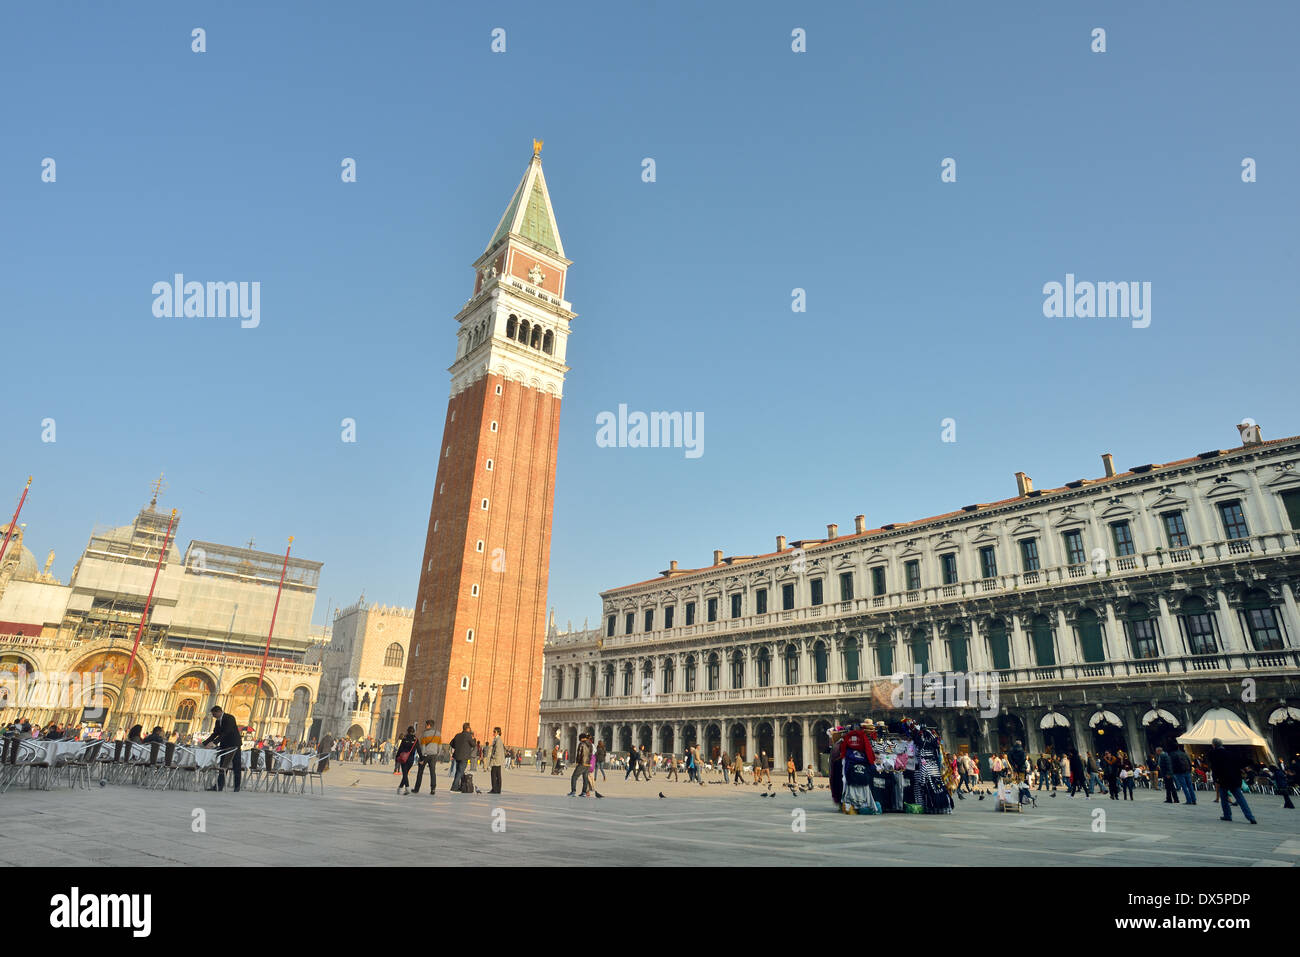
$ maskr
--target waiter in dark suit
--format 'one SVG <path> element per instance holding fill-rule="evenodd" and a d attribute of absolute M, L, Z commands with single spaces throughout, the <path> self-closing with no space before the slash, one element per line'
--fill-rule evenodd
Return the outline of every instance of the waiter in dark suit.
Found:
<path fill-rule="evenodd" d="M 223 712 L 220 707 L 214 706 L 209 710 L 214 720 L 214 730 L 204 742 L 205 747 L 215 742 L 221 749 L 229 751 L 221 757 L 217 786 L 208 788 L 209 791 L 224 791 L 225 773 L 228 768 L 233 770 L 233 791 L 237 793 L 240 789 L 242 766 L 241 751 L 242 737 L 233 716 Z"/>

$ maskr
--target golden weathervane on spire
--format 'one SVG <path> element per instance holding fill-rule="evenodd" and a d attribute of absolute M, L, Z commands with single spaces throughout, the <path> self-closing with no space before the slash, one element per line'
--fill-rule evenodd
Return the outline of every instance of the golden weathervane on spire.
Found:
<path fill-rule="evenodd" d="M 537 139 L 533 139 L 533 145 L 534 151 L 533 156 L 538 157 L 543 147 L 543 140 Z"/>

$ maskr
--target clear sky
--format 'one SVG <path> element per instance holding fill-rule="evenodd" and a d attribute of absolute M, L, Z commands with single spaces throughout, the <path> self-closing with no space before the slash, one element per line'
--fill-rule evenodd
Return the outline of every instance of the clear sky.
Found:
<path fill-rule="evenodd" d="M 413 605 L 455 347 L 453 317 L 472 292 L 473 270 L 538 139 L 570 268 L 567 290 L 575 311 L 561 432 L 550 585 L 559 620 L 599 619 L 598 591 L 729 554 L 771 552 L 776 534 L 812 539 L 864 512 L 870 528 L 1011 496 L 1017 469 L 1044 488 L 1101 474 L 1100 452 L 1113 452 L 1121 469 L 1239 445 L 1234 424 L 1252 416 L 1269 439 L 1300 433 L 1296 383 L 1300 134 L 1296 121 L 1300 4 L 1238 3 L 464 4 L 418 3 L 8 3 L 0 7 L 0 314 L 3 318 L 0 503 L 6 521 L 27 474 L 37 476 L 23 516 L 38 561 L 53 547 L 65 581 L 94 524 L 128 524 L 160 471 L 169 484 L 160 504 L 181 508 L 180 540 L 247 541 L 324 562 L 317 612 L 357 600 Z M 237 320 L 155 318 L 152 285 L 178 272 L 196 280 L 261 282 L 260 327 L 243 330 Z M 596 415 L 619 407 L 704 413 L 704 451 L 598 448 Z M 1070 273 L 1080 281 L 1151 282 L 1151 321 L 1045 318 L 1043 286 Z M 342 158 L 356 158 L 358 182 L 340 182 Z M 207 53 L 191 52 L 192 28 L 205 28 Z M 943 158 L 956 159 L 957 182 L 940 182 Z M 340 441 L 343 418 L 357 420 L 357 442 Z M 1243 158 L 1257 161 L 1257 183 L 1242 183 Z M 807 53 L 791 51 L 793 29 L 806 29 Z M 807 312 L 792 312 L 792 289 L 806 290 Z M 41 182 L 43 158 L 56 160 L 56 182 Z M 1106 29 L 1106 53 L 1092 52 L 1094 27 Z M 956 442 L 941 442 L 943 419 L 955 419 Z M 505 53 L 490 50 L 496 27 L 506 30 Z M 656 161 L 656 182 L 641 179 L 645 157 Z M 42 420 L 55 420 L 55 442 L 42 442 Z"/>

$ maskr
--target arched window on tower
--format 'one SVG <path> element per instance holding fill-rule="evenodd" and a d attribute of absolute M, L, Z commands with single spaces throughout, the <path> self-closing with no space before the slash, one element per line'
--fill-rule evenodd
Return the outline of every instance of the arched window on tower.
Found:
<path fill-rule="evenodd" d="M 542 342 L 542 327 L 534 325 L 531 332 L 530 346 L 535 349 L 540 349 Z"/>
<path fill-rule="evenodd" d="M 525 320 L 521 320 L 519 324 L 518 333 L 517 337 L 519 342 L 525 345 L 528 343 L 530 328 L 529 323 Z"/>
<path fill-rule="evenodd" d="M 402 667 L 404 663 L 404 651 L 399 643 L 394 642 L 387 647 L 384 663 L 386 667 Z"/>
<path fill-rule="evenodd" d="M 507 338 L 515 340 L 518 327 L 518 320 L 516 316 L 511 314 L 508 319 L 506 331 Z"/>
<path fill-rule="evenodd" d="M 543 338 L 543 343 L 542 347 L 545 354 L 553 354 L 554 348 L 554 332 L 547 330 Z"/>

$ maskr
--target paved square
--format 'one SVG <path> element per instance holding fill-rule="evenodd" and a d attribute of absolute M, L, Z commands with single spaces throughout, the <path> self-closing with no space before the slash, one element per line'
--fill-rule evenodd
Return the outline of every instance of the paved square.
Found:
<path fill-rule="evenodd" d="M 325 795 L 152 791 L 121 785 L 79 790 L 30 791 L 17 787 L 0 797 L 7 839 L 0 845 L 0 863 L 13 866 L 288 865 L 326 866 L 415 865 L 649 866 L 751 865 L 1242 866 L 1294 866 L 1300 859 L 1300 811 L 1284 811 L 1279 796 L 1249 795 L 1259 826 L 1249 826 L 1238 813 L 1231 824 L 1218 821 L 1218 809 L 1203 791 L 1197 807 L 1165 805 L 1162 792 L 1139 791 L 1133 803 L 1041 793 L 1038 806 L 1019 815 L 995 813 L 991 799 L 960 801 L 953 815 L 839 815 L 824 789 L 795 797 L 778 785 L 773 798 L 760 798 L 756 787 L 667 781 L 661 772 L 649 782 L 625 782 L 621 771 L 598 784 L 606 800 L 568 798 L 568 776 L 539 775 L 532 767 L 505 772 L 504 795 L 452 795 L 442 764 L 437 794 L 396 795 L 396 778 L 388 768 L 337 763 L 326 775 Z M 1105 832 L 1093 831 L 1092 812 L 1105 811 Z M 796 810 L 806 811 L 806 830 L 795 831 Z M 194 831 L 195 811 L 203 811 L 205 832 Z M 489 776 L 481 770 L 474 778 L 481 787 Z"/>

